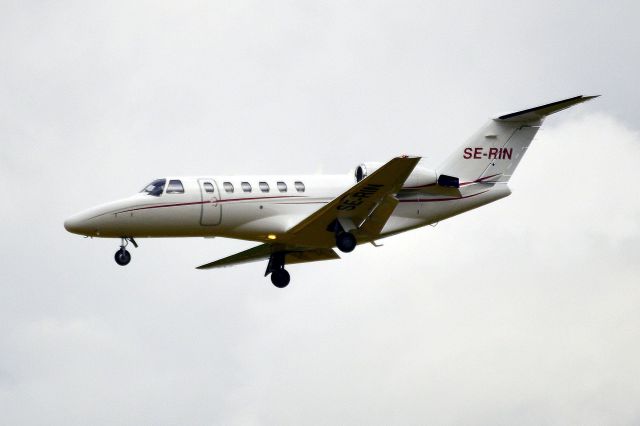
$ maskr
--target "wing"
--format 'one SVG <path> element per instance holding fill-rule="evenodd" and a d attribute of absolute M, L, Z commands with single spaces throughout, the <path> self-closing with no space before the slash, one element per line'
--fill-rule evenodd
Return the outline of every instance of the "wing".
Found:
<path fill-rule="evenodd" d="M 397 203 L 393 195 L 399 192 L 402 186 L 421 158 L 404 156 L 394 158 L 370 175 L 290 229 L 286 234 L 287 243 L 302 245 L 332 247 L 335 243 L 335 237 L 331 227 L 336 220 L 347 230 L 357 230 L 355 234 L 361 234 L 379 231 L 392 213 Z M 370 225 L 366 224 L 371 219 Z"/>
<path fill-rule="evenodd" d="M 268 259 L 273 252 L 285 251 L 285 260 L 286 264 L 292 264 L 335 259 L 340 259 L 339 255 L 332 249 L 309 249 L 280 247 L 270 244 L 263 244 L 224 258 L 197 267 L 197 269 L 210 269 L 230 266 L 258 261 Z"/>

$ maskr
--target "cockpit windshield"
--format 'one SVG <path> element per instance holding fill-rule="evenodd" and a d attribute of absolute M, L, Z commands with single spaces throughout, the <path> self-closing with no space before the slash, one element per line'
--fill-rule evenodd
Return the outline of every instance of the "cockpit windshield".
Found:
<path fill-rule="evenodd" d="M 143 188 L 140 192 L 155 196 L 159 196 L 163 193 L 166 182 L 166 179 L 157 179 L 152 182 Z"/>

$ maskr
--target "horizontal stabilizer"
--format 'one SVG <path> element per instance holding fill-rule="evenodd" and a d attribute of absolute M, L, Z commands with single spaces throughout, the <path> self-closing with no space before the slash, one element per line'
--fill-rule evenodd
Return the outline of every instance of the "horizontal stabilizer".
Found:
<path fill-rule="evenodd" d="M 503 121 L 526 122 L 540 120 L 547 116 L 568 108 L 572 106 L 598 97 L 600 95 L 592 96 L 583 96 L 578 96 L 540 106 L 504 115 L 498 117 L 497 120 Z"/>

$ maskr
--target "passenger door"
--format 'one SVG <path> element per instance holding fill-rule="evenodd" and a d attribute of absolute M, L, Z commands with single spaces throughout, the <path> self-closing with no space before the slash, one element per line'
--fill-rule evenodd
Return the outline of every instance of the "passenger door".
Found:
<path fill-rule="evenodd" d="M 200 188 L 202 200 L 201 209 L 201 218 L 200 223 L 204 226 L 218 225 L 221 221 L 221 207 L 219 194 L 219 190 L 215 181 L 211 179 L 200 179 L 198 180 Z"/>

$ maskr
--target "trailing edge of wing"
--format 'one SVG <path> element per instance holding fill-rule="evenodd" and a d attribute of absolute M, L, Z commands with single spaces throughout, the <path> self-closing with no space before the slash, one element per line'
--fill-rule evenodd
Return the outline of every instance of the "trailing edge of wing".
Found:
<path fill-rule="evenodd" d="M 575 105 L 598 97 L 600 95 L 592 96 L 585 96 L 582 95 L 555 102 L 524 110 L 499 116 L 496 120 L 505 121 L 514 121 L 518 122 L 535 121 L 540 120 L 547 116 Z"/>
<path fill-rule="evenodd" d="M 197 269 L 211 269 L 253 262 L 268 259 L 274 250 L 274 247 L 270 244 L 263 244 L 223 258 L 197 267 Z M 285 247 L 277 251 L 285 251 L 285 264 L 291 264 L 304 263 L 316 261 L 339 259 L 340 257 L 333 249 L 305 249 L 287 248 Z"/>
<path fill-rule="evenodd" d="M 340 256 L 332 249 L 311 249 L 313 250 L 291 251 L 286 253 L 285 258 L 285 263 L 289 265 L 291 264 L 306 263 L 310 262 L 327 260 L 340 259 Z"/>

